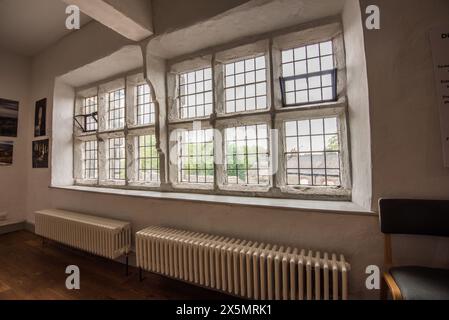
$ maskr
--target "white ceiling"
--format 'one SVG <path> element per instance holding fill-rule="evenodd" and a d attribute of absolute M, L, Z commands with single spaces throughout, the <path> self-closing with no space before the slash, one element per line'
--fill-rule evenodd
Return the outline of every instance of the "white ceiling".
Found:
<path fill-rule="evenodd" d="M 65 22 L 67 17 L 65 10 L 67 5 L 59 0 L 0 0 L 0 46 L 9 51 L 26 56 L 34 56 L 72 31 L 65 28 Z M 81 14 L 81 23 L 82 26 L 91 21 L 91 17 Z"/>

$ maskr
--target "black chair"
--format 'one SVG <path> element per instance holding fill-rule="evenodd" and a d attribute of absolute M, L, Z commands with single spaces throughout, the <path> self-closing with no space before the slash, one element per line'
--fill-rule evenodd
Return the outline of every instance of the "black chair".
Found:
<path fill-rule="evenodd" d="M 449 300 L 449 270 L 431 268 L 416 266 L 404 266 L 394 267 L 392 263 L 392 256 L 391 235 L 395 234 L 410 235 L 421 235 L 445 237 L 449 237 L 449 201 L 415 200 L 381 199 L 379 202 L 381 230 L 385 237 L 385 249 L 384 254 L 386 271 L 382 291 L 382 298 L 387 299 L 387 285 L 392 295 L 394 300 Z"/>

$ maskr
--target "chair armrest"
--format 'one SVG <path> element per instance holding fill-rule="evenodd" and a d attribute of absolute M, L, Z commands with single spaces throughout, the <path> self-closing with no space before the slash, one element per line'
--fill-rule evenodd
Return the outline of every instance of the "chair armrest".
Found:
<path fill-rule="evenodd" d="M 402 294 L 400 289 L 399 287 L 390 273 L 386 272 L 388 273 L 384 273 L 384 279 L 393 297 L 393 300 L 403 300 Z"/>

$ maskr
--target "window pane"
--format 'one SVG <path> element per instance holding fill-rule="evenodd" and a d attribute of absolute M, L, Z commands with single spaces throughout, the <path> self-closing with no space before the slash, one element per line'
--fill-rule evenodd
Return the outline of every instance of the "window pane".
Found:
<path fill-rule="evenodd" d="M 84 148 L 83 146 L 84 156 L 83 162 L 84 164 L 84 173 L 83 178 L 88 180 L 91 179 L 97 179 L 98 177 L 98 145 L 97 141 L 86 141 L 88 142 L 84 142 Z"/>
<path fill-rule="evenodd" d="M 225 131 L 226 142 L 225 140 L 226 150 L 226 170 L 227 184 L 258 185 L 269 185 L 270 181 L 270 169 L 268 143 L 268 126 L 265 124 L 253 125 L 227 128 Z"/>
<path fill-rule="evenodd" d="M 178 153 L 179 175 L 179 181 L 185 183 L 213 183 L 214 179 L 214 158 L 213 135 L 213 129 L 184 131 L 178 135 Z"/>
<path fill-rule="evenodd" d="M 98 100 L 97 96 L 92 96 L 94 97 L 85 98 L 83 102 L 83 113 L 86 117 L 85 127 L 86 131 L 90 132 L 92 131 L 96 131 L 98 127 L 97 121 L 95 120 L 96 116 L 95 113 L 97 113 L 98 109 Z"/>
<path fill-rule="evenodd" d="M 125 117 L 125 89 L 121 89 L 116 91 L 110 92 L 108 95 L 109 99 L 108 100 L 108 119 L 109 129 L 119 129 L 124 127 Z"/>
<path fill-rule="evenodd" d="M 265 57 L 261 56 L 227 64 L 224 66 L 225 78 L 225 103 L 227 107 L 225 113 L 229 113 L 267 109 L 267 89 L 266 74 Z"/>
<path fill-rule="evenodd" d="M 108 154 L 109 174 L 108 176 L 109 180 L 125 180 L 126 176 L 126 170 L 125 165 L 126 167 L 125 144 L 125 138 L 113 138 L 109 140 L 109 150 Z"/>
<path fill-rule="evenodd" d="M 320 44 L 320 49 L 321 55 L 331 55 L 333 54 L 333 50 L 332 41 L 328 41 Z"/>
<path fill-rule="evenodd" d="M 158 182 L 160 178 L 159 156 L 156 147 L 156 135 L 145 135 L 138 137 L 138 157 L 137 161 L 138 165 L 138 180 L 146 182 Z"/>
<path fill-rule="evenodd" d="M 298 121 L 288 121 L 284 123 L 285 137 L 285 146 L 284 155 L 287 180 L 287 185 L 326 186 L 333 186 L 337 187 L 341 185 L 340 153 L 340 148 L 338 130 L 338 120 L 335 116 L 330 118 L 314 119 Z"/>
<path fill-rule="evenodd" d="M 212 72 L 211 67 L 199 70 L 190 72 L 179 75 L 179 92 L 180 116 L 182 119 L 203 117 L 208 117 L 212 112 Z M 186 83 L 184 79 L 188 79 Z"/>
<path fill-rule="evenodd" d="M 142 125 L 153 124 L 155 121 L 155 109 L 150 92 L 150 88 L 148 84 L 145 84 L 137 86 L 137 124 Z"/>
<path fill-rule="evenodd" d="M 320 43 L 282 51 L 282 74 L 284 79 L 284 101 L 287 106 L 303 105 L 313 103 L 332 101 L 336 99 L 334 86 L 336 86 L 334 74 L 334 57 L 332 45 L 332 41 L 329 41 Z"/>

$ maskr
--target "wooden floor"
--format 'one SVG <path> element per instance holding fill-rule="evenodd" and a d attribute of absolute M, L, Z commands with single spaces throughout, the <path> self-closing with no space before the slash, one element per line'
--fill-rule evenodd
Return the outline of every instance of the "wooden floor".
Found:
<path fill-rule="evenodd" d="M 0 236 L 0 300 L 51 300 L 134 299 L 142 300 L 147 299 L 179 299 L 194 300 L 201 299 L 206 300 L 231 299 L 226 295 L 148 273 L 146 273 L 144 282 L 139 282 L 138 273 L 135 268 L 130 268 L 130 274 L 127 278 L 122 264 L 66 248 L 53 243 L 47 244 L 43 247 L 41 239 L 31 233 L 23 231 Z M 68 265 L 76 265 L 80 268 L 81 290 L 68 291 L 65 286 L 66 277 L 65 270 Z"/>

